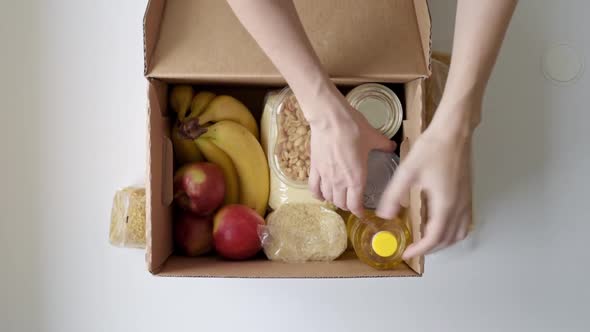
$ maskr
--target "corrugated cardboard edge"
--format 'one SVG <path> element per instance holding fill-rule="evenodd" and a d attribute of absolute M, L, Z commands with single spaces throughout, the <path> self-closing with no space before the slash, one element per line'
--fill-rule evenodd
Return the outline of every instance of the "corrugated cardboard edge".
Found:
<path fill-rule="evenodd" d="M 156 122 L 154 117 L 162 116 L 166 106 L 158 96 L 158 90 L 162 90 L 163 84 L 155 80 L 148 78 L 147 93 L 148 100 L 147 107 L 147 126 L 148 130 L 147 137 L 147 161 L 146 206 L 146 262 L 148 269 L 152 274 L 156 274 L 162 267 L 172 250 L 157 250 L 155 243 L 162 245 L 162 243 L 154 240 L 154 234 L 161 234 L 161 232 L 153 232 L 155 227 L 154 223 L 157 218 L 153 218 L 156 211 L 162 211 L 162 188 L 157 186 L 162 180 L 162 174 L 155 175 L 157 172 L 161 173 L 162 169 L 156 170 L 152 168 L 153 164 L 152 159 L 157 158 L 154 154 L 165 154 L 163 136 L 154 134 L 154 127 Z M 149 0 L 145 12 L 143 20 L 144 76 L 147 76 L 151 64 L 151 60 L 158 41 L 161 22 L 165 8 L 166 0 Z M 164 241 L 163 245 L 171 246 L 170 241 Z M 169 253 L 163 257 L 160 253 L 168 251 Z M 159 231 L 162 227 L 155 226 Z"/>
<path fill-rule="evenodd" d="M 286 83 L 283 77 L 279 75 L 269 75 L 251 74 L 242 76 L 225 77 L 202 75 L 198 78 L 188 75 L 179 75 L 175 73 L 159 73 L 157 77 L 148 73 L 146 77 L 148 78 L 161 80 L 169 83 L 214 84 L 223 84 L 250 85 L 254 84 L 272 86 L 278 89 L 284 87 Z M 416 79 L 416 75 L 400 75 L 393 79 L 388 76 L 372 76 L 370 77 L 360 76 L 352 78 L 342 77 L 331 77 L 331 81 L 339 85 L 349 85 L 347 86 L 357 85 L 365 82 L 384 83 L 404 83 Z M 418 76 L 422 78 L 427 76 Z"/>
<path fill-rule="evenodd" d="M 146 181 L 145 185 L 146 193 L 146 224 L 145 228 L 146 234 L 146 243 L 145 260 L 149 271 L 153 273 L 153 263 L 152 254 L 153 250 L 152 225 L 152 206 L 151 199 L 152 195 L 151 176 L 152 172 L 151 167 L 151 137 L 150 130 L 151 126 L 150 107 L 149 93 L 150 87 L 149 82 L 146 86 L 146 96 L 147 94 L 146 107 L 147 110 L 146 123 L 147 132 L 146 137 L 146 175 L 145 173 Z"/>
<path fill-rule="evenodd" d="M 146 247 L 146 260 L 149 272 L 156 273 L 173 251 L 170 197 L 170 184 L 165 181 L 171 181 L 172 154 L 170 150 L 169 129 L 169 124 L 165 117 L 167 84 L 151 78 L 148 82 L 148 124 L 147 161 L 146 206 Z M 162 161 L 157 164 L 154 160 Z"/>
<path fill-rule="evenodd" d="M 402 162 L 409 152 L 411 147 L 426 128 L 428 124 L 426 110 L 426 81 L 432 74 L 432 23 L 430 9 L 426 0 L 416 0 L 413 2 L 418 20 L 417 24 L 420 32 L 424 56 L 428 69 L 428 75 L 420 79 L 413 80 L 406 83 L 406 109 L 407 117 L 403 124 L 404 132 L 404 140 L 401 145 L 400 150 L 400 155 Z M 426 205 L 426 197 L 422 192 L 421 188 L 412 188 L 405 200 L 410 204 L 409 214 L 410 222 L 412 229 L 413 242 L 419 241 L 423 236 L 427 216 Z M 406 263 L 417 273 L 421 276 L 424 272 L 425 257 L 422 256 L 413 258 Z M 417 110 L 415 105 L 422 105 Z M 421 19 L 425 17 L 429 18 L 427 20 Z"/>
<path fill-rule="evenodd" d="M 143 20 L 143 29 L 144 63 L 144 75 L 147 75 L 150 67 L 152 56 L 157 44 L 161 21 L 163 16 L 163 12 L 165 8 L 166 0 L 149 0 L 145 12 Z"/>
<path fill-rule="evenodd" d="M 394 270 L 376 270 L 359 261 L 353 252 L 347 252 L 335 261 L 329 262 L 286 263 L 270 261 L 264 259 L 240 261 L 226 261 L 213 257 L 188 257 L 171 255 L 157 275 L 162 276 L 187 277 L 216 278 L 274 278 L 278 279 L 291 278 L 301 279 L 318 278 L 370 278 L 393 277 L 417 277 L 421 276 L 406 264 L 402 264 Z"/>
<path fill-rule="evenodd" d="M 418 28 L 420 32 L 425 62 L 427 64 L 428 72 L 428 78 L 432 72 L 431 62 L 432 52 L 432 19 L 429 6 L 427 0 L 415 0 L 414 3 L 418 25 Z M 420 19 L 428 17 L 428 20 Z"/>
<path fill-rule="evenodd" d="M 427 63 L 428 75 L 422 79 L 416 79 L 406 84 L 406 103 L 408 108 L 415 104 L 422 105 L 419 116 L 404 122 L 404 131 L 409 130 L 409 135 L 405 133 L 405 139 L 401 147 L 402 150 L 400 154 L 407 154 L 418 137 L 426 128 L 428 124 L 426 110 L 426 81 L 432 74 L 432 18 L 429 6 L 427 0 L 415 0 L 414 6 L 418 20 L 418 27 L 420 32 L 425 61 Z M 419 241 L 423 236 L 427 218 L 426 201 L 426 197 L 422 192 L 421 188 L 412 188 L 409 196 L 411 208 L 409 212 L 413 233 L 413 242 Z M 413 257 L 407 264 L 416 272 L 421 276 L 424 272 L 425 256 Z M 423 19 L 427 16 L 427 20 Z"/>
<path fill-rule="evenodd" d="M 331 77 L 353 77 L 362 81 L 405 82 L 412 79 L 428 76 L 429 32 L 429 19 L 426 0 L 379 0 L 368 4 L 353 0 L 332 0 L 328 1 L 300 0 L 295 3 L 305 29 L 315 49 Z M 224 0 L 167 1 L 162 18 L 156 49 L 149 56 L 147 76 L 164 80 L 180 78 L 209 83 L 216 79 L 219 83 L 252 82 L 265 84 L 277 82 L 281 76 L 253 39 L 241 25 Z M 371 16 L 362 13 L 370 12 L 373 7 L 373 24 L 345 24 L 364 17 L 363 23 L 371 22 Z M 366 43 L 368 47 L 363 51 L 349 41 Z M 349 7 L 354 15 L 341 16 L 338 12 Z M 322 31 L 317 28 L 330 26 L 331 30 Z M 364 53 L 368 53 L 365 63 L 361 60 Z M 346 17 L 347 21 L 342 21 L 337 17 Z M 238 60 L 234 54 L 243 54 Z M 347 33 L 335 33 L 340 29 Z M 424 17 L 416 19 L 418 13 Z M 204 20 L 205 25 L 196 24 Z M 401 26 L 393 22 L 404 22 Z M 394 31 L 383 30 L 394 27 Z M 342 51 L 334 53 L 333 48 Z M 375 27 L 368 30 L 362 27 Z M 388 52 L 386 57 L 383 51 Z"/>
<path fill-rule="evenodd" d="M 424 105 L 425 97 L 424 93 L 425 85 L 425 79 L 416 79 L 406 84 L 405 94 L 406 100 L 406 119 L 403 126 L 404 134 L 404 140 L 401 146 L 401 162 L 403 166 L 403 161 L 422 132 L 423 130 L 425 114 Z M 420 188 L 412 188 L 404 203 L 409 202 L 409 217 L 412 230 L 413 242 L 417 242 L 422 238 L 423 234 L 425 220 L 423 208 L 424 202 Z M 423 274 L 424 264 L 424 256 L 413 258 L 406 263 L 416 272 L 421 275 Z"/>

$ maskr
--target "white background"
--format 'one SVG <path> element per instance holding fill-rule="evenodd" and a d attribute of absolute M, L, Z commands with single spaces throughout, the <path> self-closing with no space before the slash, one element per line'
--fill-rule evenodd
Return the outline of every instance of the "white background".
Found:
<path fill-rule="evenodd" d="M 400 279 L 302 280 L 219 280 L 156 278 L 147 273 L 142 251 L 111 248 L 107 241 L 112 195 L 117 188 L 141 179 L 145 169 L 146 101 L 142 59 L 142 17 L 146 1 L 21 1 L 0 1 L 0 168 L 0 331 L 7 331 L 392 331 L 590 331 L 589 249 L 590 142 L 588 97 L 590 83 L 587 71 L 573 86 L 558 86 L 545 79 L 540 68 L 541 55 L 550 45 L 566 42 L 590 57 L 588 1 L 521 1 L 486 96 L 484 121 L 476 136 L 476 204 L 477 232 L 468 240 L 453 249 L 428 257 L 424 278 Z M 434 49 L 450 49 L 454 8 L 449 1 L 433 1 Z"/>

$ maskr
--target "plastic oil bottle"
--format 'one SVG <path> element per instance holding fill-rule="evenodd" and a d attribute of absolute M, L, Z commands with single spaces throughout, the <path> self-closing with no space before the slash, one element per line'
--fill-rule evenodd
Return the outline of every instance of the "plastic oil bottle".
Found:
<path fill-rule="evenodd" d="M 406 213 L 391 220 L 386 220 L 379 217 L 372 211 L 366 211 L 364 218 L 359 218 L 351 214 L 347 221 L 347 229 L 352 246 L 359 259 L 364 263 L 376 269 L 385 270 L 394 268 L 402 262 L 402 255 L 405 250 L 411 241 L 411 234 L 407 222 Z"/>

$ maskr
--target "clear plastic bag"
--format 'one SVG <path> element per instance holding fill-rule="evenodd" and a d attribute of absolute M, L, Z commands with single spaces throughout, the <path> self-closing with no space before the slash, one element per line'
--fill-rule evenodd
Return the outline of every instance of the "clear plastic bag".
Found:
<path fill-rule="evenodd" d="M 332 261 L 338 258 L 347 248 L 347 233 L 344 221 L 338 213 L 318 204 L 290 203 L 281 205 L 278 209 L 268 215 L 266 221 L 266 226 L 262 227 L 260 233 L 263 249 L 268 259 L 275 261 L 280 261 L 288 263 L 298 263 L 310 261 Z"/>
<path fill-rule="evenodd" d="M 146 234 L 145 230 L 146 220 L 146 200 L 145 189 L 140 187 L 127 187 L 117 191 L 114 196 L 111 214 L 111 220 L 109 232 L 109 241 L 112 245 L 117 247 L 138 248 L 145 248 L 146 244 Z"/>

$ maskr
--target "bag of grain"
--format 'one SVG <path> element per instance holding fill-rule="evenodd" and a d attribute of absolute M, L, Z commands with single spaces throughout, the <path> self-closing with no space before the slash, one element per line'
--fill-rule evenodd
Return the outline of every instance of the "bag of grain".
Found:
<path fill-rule="evenodd" d="M 338 213 L 319 204 L 301 203 L 288 203 L 282 205 L 276 210 L 267 216 L 266 225 L 261 233 L 263 249 L 267 257 L 271 260 L 292 263 L 311 261 L 331 261 L 336 259 L 347 249 L 347 233 L 344 221 Z"/>
<path fill-rule="evenodd" d="M 111 214 L 111 220 L 109 232 L 109 241 L 112 245 L 117 247 L 138 248 L 145 248 L 146 242 L 145 226 L 146 222 L 146 213 L 145 209 L 146 203 L 145 189 L 140 187 L 127 187 L 117 191 L 114 196 Z"/>

